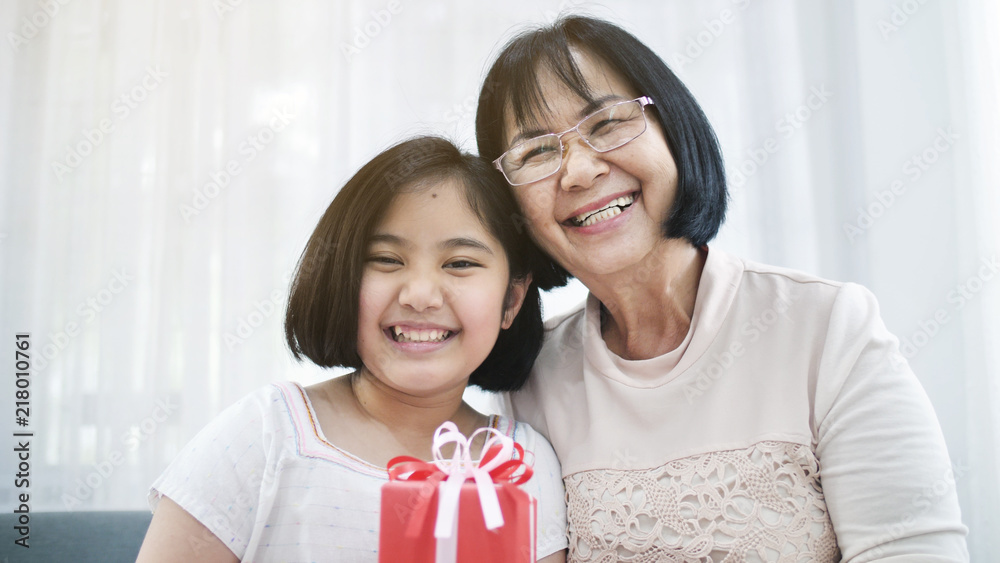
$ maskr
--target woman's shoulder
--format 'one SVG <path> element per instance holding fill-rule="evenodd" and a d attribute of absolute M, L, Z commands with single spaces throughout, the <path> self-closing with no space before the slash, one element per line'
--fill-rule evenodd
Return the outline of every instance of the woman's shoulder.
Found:
<path fill-rule="evenodd" d="M 863 286 L 856 283 L 828 279 L 802 270 L 762 263 L 729 255 L 727 259 L 740 264 L 742 270 L 738 284 L 738 294 L 746 298 L 773 299 L 776 295 L 785 297 L 790 302 L 803 301 L 813 306 L 811 315 L 816 313 L 816 306 L 831 312 L 837 309 L 847 309 L 871 311 L 877 311 L 877 302 L 872 292 Z"/>
<path fill-rule="evenodd" d="M 551 451 L 551 457 L 555 459 L 554 450 L 546 437 L 529 424 L 503 415 L 493 415 L 492 427 L 511 438 L 526 450 L 534 453 L 537 459 L 539 455 L 546 457 Z"/>
<path fill-rule="evenodd" d="M 776 281 L 787 284 L 815 284 L 819 286 L 828 288 L 835 292 L 846 283 L 828 279 L 797 269 L 766 264 L 743 258 L 735 258 L 742 263 L 744 277 L 772 278 Z"/>

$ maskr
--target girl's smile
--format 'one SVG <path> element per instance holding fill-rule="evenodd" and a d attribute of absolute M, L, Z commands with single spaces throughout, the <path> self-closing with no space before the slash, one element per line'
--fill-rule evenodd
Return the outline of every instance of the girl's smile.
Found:
<path fill-rule="evenodd" d="M 508 262 L 502 246 L 482 224 L 467 202 L 465 193 L 454 179 L 405 189 L 393 201 L 371 238 L 360 288 L 358 334 L 358 352 L 370 372 L 383 383 L 404 394 L 428 397 L 447 390 L 464 388 L 470 375 L 491 352 L 501 328 L 508 327 L 520 304 L 519 297 L 513 307 L 505 307 L 510 281 Z"/>

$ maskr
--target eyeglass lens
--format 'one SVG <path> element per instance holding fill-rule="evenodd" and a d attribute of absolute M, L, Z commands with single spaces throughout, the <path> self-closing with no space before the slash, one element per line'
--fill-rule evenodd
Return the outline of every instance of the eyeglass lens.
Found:
<path fill-rule="evenodd" d="M 646 126 L 641 102 L 630 101 L 612 105 L 589 116 L 579 123 L 575 129 L 589 146 L 599 152 L 607 152 L 628 143 L 644 132 Z M 511 149 L 500 161 L 504 174 L 511 183 L 516 185 L 534 182 L 553 174 L 561 167 L 562 157 L 560 138 L 555 134 L 548 134 L 530 139 Z"/>

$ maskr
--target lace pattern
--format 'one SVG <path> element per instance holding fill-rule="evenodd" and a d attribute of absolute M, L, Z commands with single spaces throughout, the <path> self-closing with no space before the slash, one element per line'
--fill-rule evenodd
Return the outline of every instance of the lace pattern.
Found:
<path fill-rule="evenodd" d="M 816 562 L 839 561 L 840 554 L 821 488 L 818 461 L 809 447 L 785 442 L 762 442 L 745 449 L 711 452 L 673 461 L 663 466 L 645 470 L 598 470 L 578 472 L 565 478 L 568 507 L 570 561 L 602 562 L 738 562 L 747 561 Z"/>

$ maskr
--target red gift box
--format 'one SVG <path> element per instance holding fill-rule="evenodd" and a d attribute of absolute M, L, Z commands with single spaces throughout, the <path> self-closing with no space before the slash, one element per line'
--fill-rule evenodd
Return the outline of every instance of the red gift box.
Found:
<path fill-rule="evenodd" d="M 486 452 L 481 461 L 474 463 L 468 460 L 468 440 L 457 431 L 443 425 L 435 436 L 435 457 L 439 463 L 430 463 L 407 457 L 394 458 L 389 464 L 390 481 L 382 486 L 379 551 L 379 561 L 384 563 L 452 561 L 474 563 L 534 563 L 536 559 L 536 500 L 517 486 L 527 481 L 533 472 L 523 461 L 523 450 L 509 438 L 493 431 L 498 436 L 487 441 Z M 454 442 L 456 433 L 466 444 L 457 444 L 454 460 L 441 462 L 438 435 L 445 442 Z M 513 459 L 513 451 L 519 452 L 521 459 Z M 442 506 L 446 514 L 440 522 Z M 440 538 L 450 528 L 452 533 Z M 496 444 L 501 438 L 507 442 Z M 457 503 L 457 515 L 453 513 Z"/>

